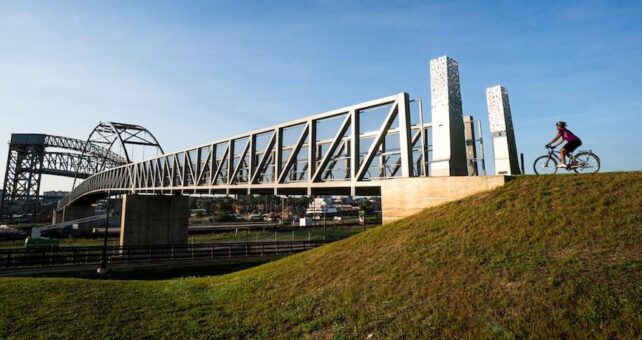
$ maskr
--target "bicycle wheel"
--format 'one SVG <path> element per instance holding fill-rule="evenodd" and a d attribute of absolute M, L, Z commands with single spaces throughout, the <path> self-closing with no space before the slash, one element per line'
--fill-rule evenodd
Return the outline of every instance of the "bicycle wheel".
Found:
<path fill-rule="evenodd" d="M 600 168 L 600 161 L 597 155 L 596 155 L 591 152 L 580 152 L 572 158 L 571 162 L 573 169 L 576 173 L 597 173 Z"/>
<path fill-rule="evenodd" d="M 536 174 L 554 174 L 558 171 L 557 165 L 557 161 L 553 158 L 547 155 L 543 155 L 536 159 L 533 165 L 533 169 Z"/>

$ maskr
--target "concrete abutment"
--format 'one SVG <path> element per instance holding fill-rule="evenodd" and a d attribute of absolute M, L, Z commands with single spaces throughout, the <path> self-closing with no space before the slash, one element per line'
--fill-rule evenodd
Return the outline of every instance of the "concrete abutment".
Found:
<path fill-rule="evenodd" d="M 189 197 L 183 196 L 140 195 L 127 194 L 122 197 L 122 206 L 120 240 L 120 246 L 176 245 L 187 245 L 189 210 Z"/>
<path fill-rule="evenodd" d="M 381 189 L 383 223 L 389 223 L 419 212 L 426 208 L 461 199 L 474 194 L 500 187 L 510 180 L 511 176 L 472 176 L 468 177 L 454 176 L 452 177 L 426 177 L 402 178 L 383 182 Z"/>

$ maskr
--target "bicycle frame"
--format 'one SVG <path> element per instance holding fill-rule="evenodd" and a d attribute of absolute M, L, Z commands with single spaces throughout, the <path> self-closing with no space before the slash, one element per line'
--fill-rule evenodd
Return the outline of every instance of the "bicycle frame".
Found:
<path fill-rule="evenodd" d="M 548 153 L 549 159 L 553 158 L 554 159 L 559 163 L 561 163 L 560 151 L 557 150 L 553 147 L 552 147 L 548 149 Z M 567 160 L 566 165 L 567 165 L 566 169 L 569 170 L 578 167 L 574 164 L 573 159 L 574 161 L 574 156 L 573 152 L 571 152 L 566 154 L 566 158 Z"/>
<path fill-rule="evenodd" d="M 548 155 L 550 160 L 551 158 L 555 159 L 557 162 L 561 162 L 560 154 L 561 153 L 553 148 L 549 148 L 548 151 Z M 571 155 L 567 155 L 567 157 L 569 156 Z"/>

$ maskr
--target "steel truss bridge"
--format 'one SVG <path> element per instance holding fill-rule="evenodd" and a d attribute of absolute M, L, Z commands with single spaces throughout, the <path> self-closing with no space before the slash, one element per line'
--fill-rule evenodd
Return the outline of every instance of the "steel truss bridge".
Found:
<path fill-rule="evenodd" d="M 428 136 L 431 125 L 423 122 L 423 114 L 420 101 L 410 101 L 406 92 L 303 118 L 142 161 L 107 169 L 93 175 L 82 182 L 57 205 L 61 211 L 65 206 L 93 200 L 107 195 L 131 193 L 176 194 L 301 194 L 370 195 L 379 193 L 381 181 L 402 177 L 428 176 L 429 150 Z"/>
<path fill-rule="evenodd" d="M 163 152 L 155 138 L 143 127 L 135 125 L 109 122 L 101 122 L 93 130 L 86 141 L 73 138 L 41 134 L 12 134 L 10 143 L 5 176 L 3 184 L 3 196 L 0 202 L 0 217 L 16 213 L 23 214 L 36 211 L 39 201 L 39 195 L 42 175 L 51 175 L 84 179 L 108 169 L 131 163 L 131 157 L 126 153 L 122 156 L 112 150 L 115 144 L 121 145 L 125 151 L 128 144 L 157 146 Z M 151 138 L 142 136 L 150 134 Z"/>

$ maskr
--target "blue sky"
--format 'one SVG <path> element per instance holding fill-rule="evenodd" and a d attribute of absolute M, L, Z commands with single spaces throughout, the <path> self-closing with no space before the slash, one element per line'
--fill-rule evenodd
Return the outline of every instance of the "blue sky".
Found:
<path fill-rule="evenodd" d="M 464 112 L 482 120 L 488 132 L 485 88 L 500 83 L 509 90 L 519 152 L 525 153 L 527 166 L 544 151 L 543 146 L 554 134 L 554 121 L 565 120 L 586 146 L 601 155 L 604 170 L 640 170 L 642 165 L 640 128 L 642 124 L 642 1 L 505 1 L 435 2 L 261 1 L 164 2 L 160 1 L 59 2 L 1 1 L 0 8 L 0 171 L 3 175 L 8 141 L 12 132 L 50 133 L 84 139 L 98 121 L 118 121 L 142 124 L 155 133 L 167 152 L 304 116 L 404 91 L 428 100 L 428 60 L 445 54 L 459 60 Z M 44 189 L 69 188 L 67 181 L 47 179 Z"/>

